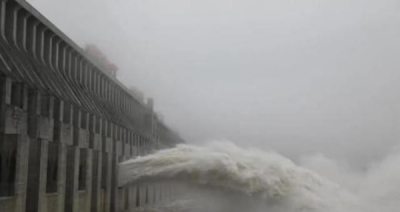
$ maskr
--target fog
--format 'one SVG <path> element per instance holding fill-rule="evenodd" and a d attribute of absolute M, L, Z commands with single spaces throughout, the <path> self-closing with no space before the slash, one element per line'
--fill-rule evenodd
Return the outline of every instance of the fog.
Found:
<path fill-rule="evenodd" d="M 28 0 L 40 11 L 76 42 L 82 46 L 87 43 L 95 43 L 120 67 L 118 78 L 128 86 L 132 85 L 142 90 L 147 96 L 155 99 L 157 111 L 163 115 L 165 122 L 178 131 L 189 142 L 202 142 L 208 139 L 228 139 L 244 145 L 273 149 L 292 158 L 318 153 L 342 162 L 360 166 L 379 159 L 397 145 L 400 134 L 400 91 L 399 55 L 400 51 L 400 0 L 367 1 L 363 0 L 306 0 L 300 1 L 278 0 L 168 0 Z"/>

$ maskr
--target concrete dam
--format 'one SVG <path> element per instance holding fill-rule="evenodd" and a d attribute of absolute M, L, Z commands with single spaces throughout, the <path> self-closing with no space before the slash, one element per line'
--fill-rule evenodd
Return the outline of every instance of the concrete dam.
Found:
<path fill-rule="evenodd" d="M 130 158 L 147 154 L 153 151 L 174 146 L 178 143 L 184 142 L 179 136 L 159 119 L 153 109 L 153 100 L 142 101 L 137 99 L 132 92 L 89 57 L 83 49 L 76 44 L 24 0 L 0 0 L 0 139 L 0 212 L 106 212 L 133 211 L 137 208 L 162 201 L 177 192 L 175 187 L 169 183 L 144 183 L 122 187 L 118 187 L 118 164 Z"/>

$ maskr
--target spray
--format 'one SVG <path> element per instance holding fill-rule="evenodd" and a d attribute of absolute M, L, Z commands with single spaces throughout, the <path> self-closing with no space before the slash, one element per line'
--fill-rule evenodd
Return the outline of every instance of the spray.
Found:
<path fill-rule="evenodd" d="M 376 211 L 395 212 L 399 205 L 398 188 L 382 188 L 378 190 L 374 187 L 381 179 L 377 173 L 384 173 L 389 178 L 392 174 L 393 166 L 398 158 L 391 158 L 371 170 L 359 181 L 360 185 L 350 189 L 339 182 L 325 178 L 323 173 L 317 173 L 294 163 L 290 160 L 272 151 L 268 152 L 249 148 L 241 148 L 230 142 L 214 142 L 204 146 L 196 146 L 183 144 L 171 149 L 162 150 L 154 154 L 133 159 L 120 164 L 120 184 L 122 185 L 142 180 L 170 180 L 182 182 L 192 186 L 189 195 L 168 205 L 158 206 L 158 211 L 183 211 L 242 212 L 246 211 L 253 212 L 263 211 L 274 212 L 371 212 Z M 204 204 L 210 207 L 205 211 Z"/>

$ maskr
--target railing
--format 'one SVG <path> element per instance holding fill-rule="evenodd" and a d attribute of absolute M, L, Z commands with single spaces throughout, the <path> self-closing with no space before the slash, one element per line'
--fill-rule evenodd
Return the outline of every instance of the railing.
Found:
<path fill-rule="evenodd" d="M 161 207 L 165 204 L 181 199 L 186 192 L 185 185 L 178 182 L 173 182 L 162 181 L 158 182 L 144 182 L 132 183 L 118 190 L 120 198 L 119 197 L 118 211 L 124 211 L 128 212 L 135 211 L 142 211 L 140 210 L 148 211 L 147 209 L 158 206 Z"/>

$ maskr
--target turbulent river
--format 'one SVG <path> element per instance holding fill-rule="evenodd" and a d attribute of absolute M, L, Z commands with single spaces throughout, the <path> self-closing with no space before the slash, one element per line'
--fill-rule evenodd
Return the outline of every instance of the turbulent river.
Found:
<path fill-rule="evenodd" d="M 120 165 L 120 183 L 124 184 L 142 180 L 168 180 L 184 182 L 190 192 L 186 195 L 176 200 L 154 207 L 151 211 L 164 212 L 400 212 L 400 155 L 394 154 L 362 173 L 351 172 L 334 166 L 321 157 L 313 157 L 304 160 L 304 164 L 298 165 L 290 160 L 272 151 L 267 152 L 255 149 L 239 147 L 229 142 L 215 142 L 204 146 L 180 145 L 171 149 L 163 150 L 151 155 L 136 158 L 125 162 Z M 320 162 L 325 160 L 325 164 Z"/>

